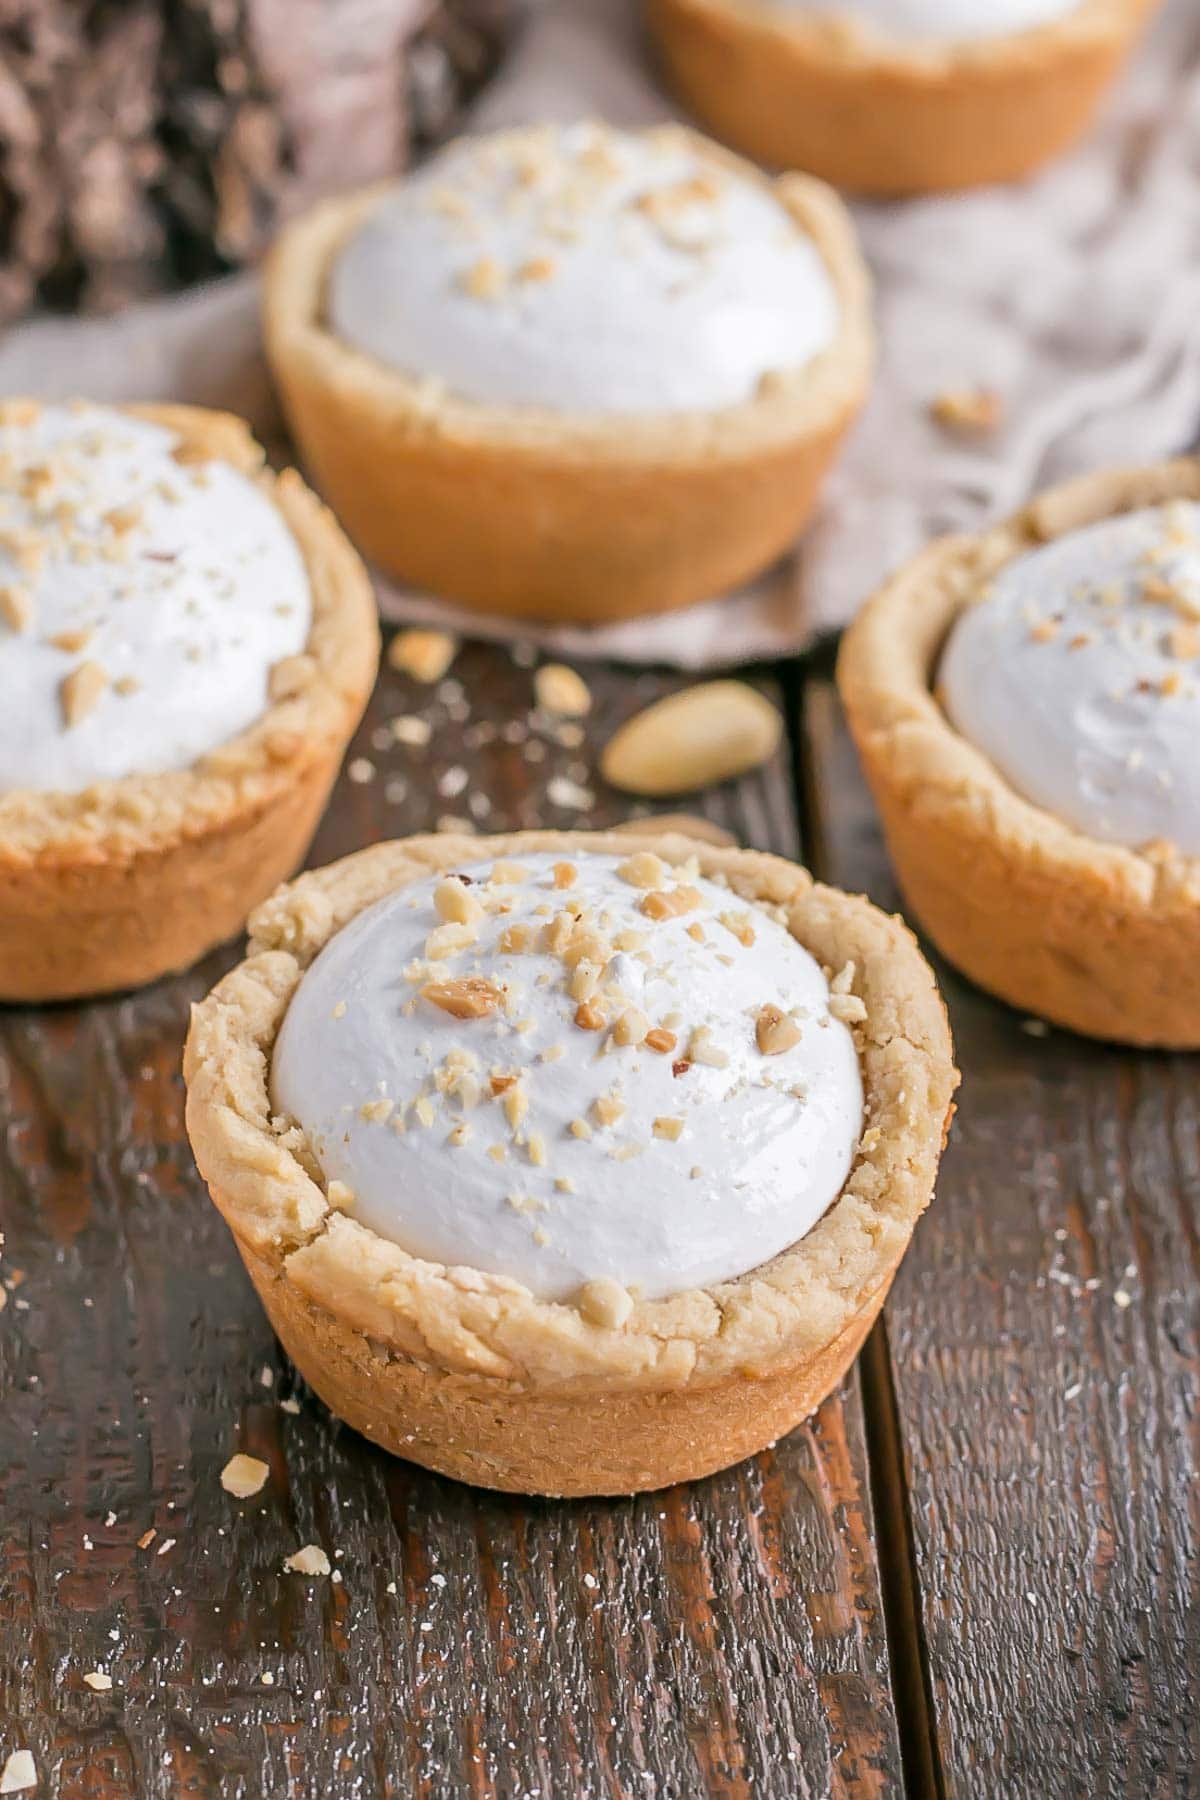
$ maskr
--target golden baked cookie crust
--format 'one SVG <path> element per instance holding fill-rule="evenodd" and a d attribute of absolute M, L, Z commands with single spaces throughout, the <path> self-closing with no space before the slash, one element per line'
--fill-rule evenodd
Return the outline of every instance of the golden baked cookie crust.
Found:
<path fill-rule="evenodd" d="M 957 46 L 892 45 L 836 19 L 836 0 L 824 20 L 792 13 L 768 0 L 649 0 L 650 25 L 673 87 L 708 129 L 740 151 L 773 166 L 804 168 L 841 188 L 883 195 L 963 187 L 1018 178 L 1071 145 L 1082 133 L 1158 0 L 1085 0 L 1063 19 L 1011 36 Z"/>
<path fill-rule="evenodd" d="M 977 537 L 953 537 L 933 544 L 886 584 L 854 623 L 843 642 L 837 677 L 847 716 L 880 812 L 892 861 L 913 913 L 945 956 L 980 986 L 1028 1012 L 1091 1036 L 1134 1044 L 1189 1049 L 1200 1047 L 1200 862 L 1159 843 L 1138 851 L 1092 839 L 1019 796 L 987 758 L 955 731 L 934 696 L 937 660 L 955 618 L 988 579 L 1013 557 L 1057 536 L 1122 512 L 1177 499 L 1200 500 L 1200 462 L 1182 458 L 1156 467 L 1092 475 L 1047 492 L 1008 522 Z"/>
<path fill-rule="evenodd" d="M 323 322 L 326 275 L 341 246 L 382 196 L 379 188 L 326 203 L 285 230 L 268 260 L 264 285 L 264 325 L 268 354 L 295 434 L 314 479 L 363 551 L 389 575 L 497 614 L 592 622 L 667 610 L 711 597 L 761 570 L 788 547 L 812 510 L 820 481 L 866 395 L 874 354 L 867 276 L 849 218 L 835 195 L 809 178 L 788 175 L 775 183 L 776 196 L 813 240 L 832 278 L 840 308 L 840 330 L 828 350 L 742 406 L 688 414 L 590 416 L 475 404 L 393 370 L 340 341 Z M 680 143 L 752 181 L 765 177 L 682 127 L 659 127 L 649 136 Z"/>
<path fill-rule="evenodd" d="M 408 882 L 476 859 L 538 851 L 624 851 L 628 835 L 545 832 L 490 839 L 418 838 L 372 848 L 301 878 L 262 906 L 251 920 L 250 954 L 195 1011 L 185 1057 L 188 1132 L 200 1167 L 290 1356 L 335 1412 L 395 1453 L 484 1486 L 555 1494 L 627 1492 L 693 1478 L 738 1460 L 806 1417 L 841 1376 L 874 1318 L 932 1189 L 957 1082 L 945 1013 L 930 972 L 903 925 L 774 857 L 667 835 L 653 847 L 671 865 L 696 857 L 701 872 L 778 914 L 818 960 L 847 981 L 866 1094 L 868 1124 L 841 1197 L 797 1246 L 737 1280 L 636 1305 L 619 1327 L 575 1305 L 538 1301 L 522 1285 L 479 1271 L 420 1262 L 328 1206 L 316 1164 L 294 1127 L 283 1131 L 270 1115 L 268 1074 L 275 1035 L 305 968 L 327 940 L 365 907 Z"/>
<path fill-rule="evenodd" d="M 12 790 L 0 792 L 0 1000 L 59 999 L 135 986 L 189 963 L 240 929 L 251 907 L 295 869 L 314 830 L 347 742 L 366 703 L 377 667 L 379 640 L 373 595 L 362 564 L 331 516 L 293 470 L 272 475 L 245 423 L 231 415 L 185 406 L 146 406 L 123 409 L 177 433 L 189 460 L 220 459 L 257 482 L 282 514 L 301 551 L 312 591 L 313 619 L 304 652 L 275 665 L 270 707 L 252 727 L 182 771 L 102 782 L 74 794 Z"/>

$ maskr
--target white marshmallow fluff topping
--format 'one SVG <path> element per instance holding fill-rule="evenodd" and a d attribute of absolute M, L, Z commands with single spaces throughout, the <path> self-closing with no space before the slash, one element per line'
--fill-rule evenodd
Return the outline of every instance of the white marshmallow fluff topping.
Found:
<path fill-rule="evenodd" d="M 568 1299 L 589 1281 L 608 1280 L 649 1298 L 736 1277 L 800 1240 L 839 1195 L 863 1127 L 863 1089 L 848 1020 L 862 1015 L 844 970 L 832 982 L 781 923 L 725 888 L 642 850 L 629 856 L 532 854 L 421 880 L 375 904 L 335 936 L 304 975 L 283 1022 L 273 1057 L 272 1102 L 286 1127 L 299 1124 L 327 1182 L 332 1204 L 418 1258 L 477 1269 L 517 1281 L 545 1300 Z"/>
<path fill-rule="evenodd" d="M 1013 36 L 1057 21 L 1078 10 L 1081 0 L 781 0 L 787 9 L 858 26 L 869 37 L 907 44 L 965 44 Z"/>
<path fill-rule="evenodd" d="M 1165 841 L 1186 855 L 1200 856 L 1200 504 L 1175 502 L 1122 515 L 1069 533 L 1005 565 L 981 599 L 960 616 L 942 656 L 939 693 L 956 730 L 986 755 L 1018 793 L 1094 839 L 1134 847 Z"/>
<path fill-rule="evenodd" d="M 99 406 L 10 404 L 0 414 L 0 790 L 78 792 L 99 781 L 182 769 L 251 725 L 268 707 L 271 666 L 304 648 L 310 627 L 311 595 L 302 556 L 280 513 L 254 482 L 222 462 L 178 460 L 176 435 L 157 425 Z"/>
<path fill-rule="evenodd" d="M 765 377 L 800 370 L 833 342 L 839 302 L 818 249 L 763 180 L 734 172 L 726 161 L 677 133 L 632 135 L 592 123 L 527 130 L 456 142 L 395 188 L 348 241 L 330 271 L 327 322 L 339 339 L 394 369 L 477 403 L 587 414 L 641 414 L 723 408 L 751 400 Z"/>

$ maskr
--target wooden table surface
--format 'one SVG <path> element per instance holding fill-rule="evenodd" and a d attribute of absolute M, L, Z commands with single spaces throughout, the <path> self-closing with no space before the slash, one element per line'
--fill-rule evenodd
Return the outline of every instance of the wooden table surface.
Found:
<path fill-rule="evenodd" d="M 529 1503 L 469 1490 L 388 1458 L 332 1421 L 283 1359 L 192 1163 L 183 1130 L 180 1048 L 189 1006 L 234 959 L 236 946 L 140 995 L 78 1008 L 0 1009 L 0 1218 L 6 1305 L 0 1316 L 0 1757 L 29 1746 L 46 1795 L 75 1796 L 667 1796 L 1134 1796 L 1200 1794 L 1200 1062 L 1096 1048 L 1021 1019 L 941 969 L 966 1079 L 938 1193 L 857 1367 L 811 1423 L 753 1461 L 694 1487 L 612 1503 Z M 529 659 L 471 645 L 436 690 L 385 671 L 312 853 L 318 862 L 452 814 L 488 829 L 611 823 L 632 810 L 596 774 L 597 752 L 618 721 L 680 681 L 654 673 L 589 669 L 596 704 L 580 740 L 533 724 Z M 820 660 L 757 672 L 789 722 L 787 745 L 773 765 L 696 803 L 748 844 L 806 858 L 825 876 L 895 906 L 897 895 Z M 239 1448 L 270 1463 L 267 1487 L 249 1502 L 224 1493 L 219 1470 Z M 311 1541 L 328 1550 L 332 1579 L 285 1573 L 284 1557 Z M 394 742 L 385 722 L 410 713 L 432 722 L 427 748 Z"/>

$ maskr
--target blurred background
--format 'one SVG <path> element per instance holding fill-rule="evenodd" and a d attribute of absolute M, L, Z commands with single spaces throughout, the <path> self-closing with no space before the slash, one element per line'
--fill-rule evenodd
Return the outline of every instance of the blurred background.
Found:
<path fill-rule="evenodd" d="M 521 0 L 0 0 L 0 326 L 32 309 L 106 311 L 237 268 L 261 253 L 281 219 L 331 190 L 373 180 L 403 165 L 412 151 L 445 138 L 495 66 L 516 26 Z"/>

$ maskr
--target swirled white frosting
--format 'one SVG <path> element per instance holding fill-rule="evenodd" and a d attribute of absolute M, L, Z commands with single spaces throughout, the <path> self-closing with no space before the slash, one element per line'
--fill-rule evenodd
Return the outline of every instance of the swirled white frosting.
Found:
<path fill-rule="evenodd" d="M 303 977 L 277 1038 L 272 1071 L 273 1105 L 302 1128 L 327 1180 L 356 1220 L 420 1258 L 502 1274 L 545 1298 L 565 1298 L 591 1280 L 608 1279 L 652 1297 L 737 1276 L 800 1239 L 839 1195 L 863 1126 L 863 1094 L 852 1032 L 835 1014 L 862 1004 L 835 994 L 814 959 L 768 913 L 691 873 L 590 853 L 522 856 L 518 871 L 488 863 L 468 865 L 469 887 L 450 879 L 440 904 L 466 896 L 471 923 L 445 928 L 459 947 L 443 957 L 437 896 L 447 877 L 424 879 L 377 903 L 334 937 Z M 458 1018 L 437 1003 L 431 985 L 472 979 L 489 984 L 499 997 L 481 1017 Z M 687 910 L 660 920 L 646 916 L 647 894 L 679 892 Z M 781 1049 L 759 1047 L 762 1006 L 778 1008 Z"/>
<path fill-rule="evenodd" d="M 347 242 L 330 271 L 327 318 L 338 338 L 395 369 L 475 402 L 588 414 L 633 414 L 716 409 L 747 401 L 767 376 L 801 369 L 834 340 L 839 309 L 831 278 L 817 249 L 764 181 L 734 172 L 726 161 L 678 135 L 631 135 L 591 123 L 459 140 L 394 189 Z"/>
<path fill-rule="evenodd" d="M 1005 565 L 983 598 L 960 616 L 942 657 L 938 687 L 956 730 L 987 755 L 1017 792 L 1093 838 L 1134 847 L 1164 839 L 1186 854 L 1200 856 L 1200 505 L 1179 502 L 1133 512 L 1067 534 Z"/>
<path fill-rule="evenodd" d="M 788 10 L 805 12 L 858 26 L 875 38 L 910 44 L 961 44 L 1011 36 L 1054 22 L 1077 10 L 1081 0 L 781 0 Z"/>
<path fill-rule="evenodd" d="M 254 482 L 221 461 L 179 462 L 175 434 L 141 419 L 100 407 L 55 405 L 25 408 L 8 406 L 0 415 L 0 788 L 76 792 L 102 780 L 181 769 L 250 725 L 267 708 L 270 668 L 303 648 L 310 628 L 311 596 L 302 556 L 279 511 Z"/>

